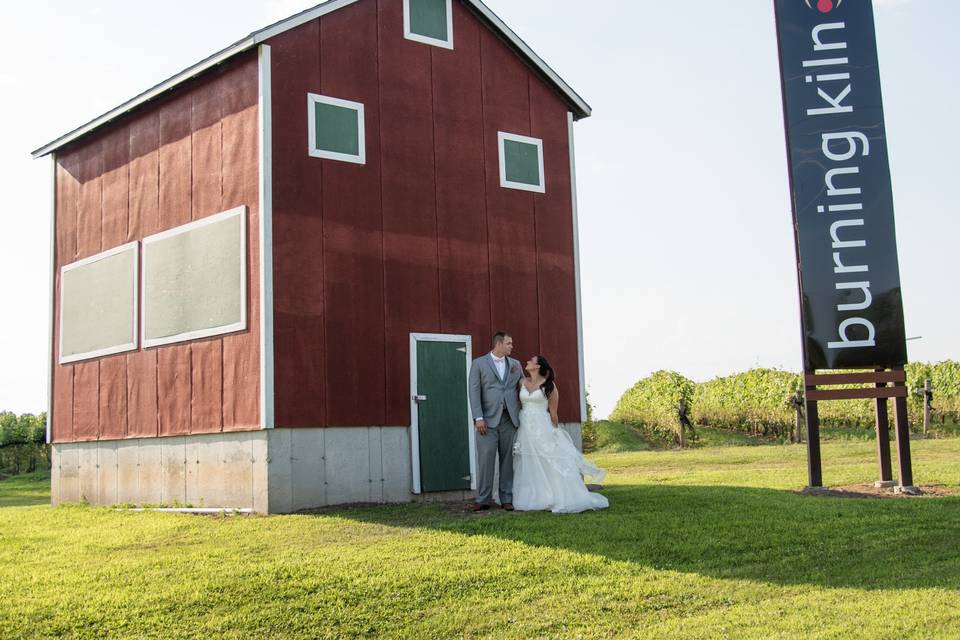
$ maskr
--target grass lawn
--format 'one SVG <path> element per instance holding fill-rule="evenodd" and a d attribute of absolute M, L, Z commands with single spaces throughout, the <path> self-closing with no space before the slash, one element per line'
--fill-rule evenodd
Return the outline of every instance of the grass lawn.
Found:
<path fill-rule="evenodd" d="M 914 468 L 918 485 L 939 485 L 953 497 L 886 499 L 803 497 L 792 492 L 805 484 L 805 452 L 802 446 L 721 447 L 678 451 L 599 452 L 592 457 L 611 471 L 606 491 L 612 506 L 608 511 L 568 516 L 498 512 L 472 516 L 446 505 L 358 507 L 281 517 L 206 517 L 37 505 L 42 480 L 0 482 L 0 638 L 49 637 L 262 637 L 729 638 L 957 638 L 960 633 L 960 439 L 915 441 Z M 825 480 L 834 486 L 866 482 L 875 478 L 872 442 L 824 443 Z"/>
<path fill-rule="evenodd" d="M 50 502 L 49 473 L 45 471 L 11 477 L 0 481 L 0 508 L 7 507 L 38 505 L 46 505 Z"/>

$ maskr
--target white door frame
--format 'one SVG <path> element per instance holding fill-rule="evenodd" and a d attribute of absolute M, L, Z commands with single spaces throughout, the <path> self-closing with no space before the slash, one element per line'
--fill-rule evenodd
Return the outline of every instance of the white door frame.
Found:
<path fill-rule="evenodd" d="M 410 393 L 411 427 L 411 458 L 413 485 L 413 494 L 421 494 L 421 470 L 419 450 L 419 419 L 416 399 L 417 393 L 417 347 L 419 341 L 440 342 L 464 342 L 466 346 L 465 360 L 466 382 L 464 399 L 466 404 L 466 421 L 465 425 L 468 435 L 468 441 L 471 478 L 470 484 L 471 490 L 477 490 L 477 469 L 475 432 L 471 419 L 469 401 L 469 374 L 472 361 L 472 337 L 465 335 L 418 333 L 410 333 L 410 378 L 411 382 Z"/>

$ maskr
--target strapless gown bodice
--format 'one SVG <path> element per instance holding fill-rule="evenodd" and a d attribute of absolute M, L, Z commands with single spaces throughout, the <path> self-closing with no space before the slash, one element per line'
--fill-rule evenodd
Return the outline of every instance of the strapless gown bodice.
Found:
<path fill-rule="evenodd" d="M 519 396 L 522 410 L 527 410 L 532 411 L 539 410 L 547 413 L 549 403 L 548 399 L 540 388 L 531 393 L 524 385 L 521 385 Z"/>

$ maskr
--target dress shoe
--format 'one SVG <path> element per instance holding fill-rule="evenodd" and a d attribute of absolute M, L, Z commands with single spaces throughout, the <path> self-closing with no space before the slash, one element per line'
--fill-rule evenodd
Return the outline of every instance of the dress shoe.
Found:
<path fill-rule="evenodd" d="M 508 511 L 514 511 L 514 507 L 512 503 L 503 503 L 501 506 L 502 509 Z"/>
<path fill-rule="evenodd" d="M 470 502 L 465 505 L 465 510 L 473 512 L 477 512 L 486 510 L 490 509 L 490 504 L 482 504 L 474 502 Z"/>

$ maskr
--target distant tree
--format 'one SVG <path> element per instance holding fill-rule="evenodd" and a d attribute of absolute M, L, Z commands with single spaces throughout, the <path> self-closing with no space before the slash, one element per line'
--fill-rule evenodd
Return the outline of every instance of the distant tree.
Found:
<path fill-rule="evenodd" d="M 28 413 L 18 416 L 10 411 L 2 411 L 0 415 L 0 474 L 17 474 L 23 471 L 34 472 L 42 462 L 49 468 L 51 457 L 50 447 L 46 443 L 46 413 L 36 415 Z"/>

